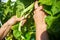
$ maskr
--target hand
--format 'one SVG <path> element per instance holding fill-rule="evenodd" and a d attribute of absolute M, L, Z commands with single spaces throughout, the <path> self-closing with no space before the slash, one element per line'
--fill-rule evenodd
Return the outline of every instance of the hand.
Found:
<path fill-rule="evenodd" d="M 0 29 L 0 40 L 4 38 L 11 28 L 12 26 L 13 25 L 18 22 L 21 21 L 22 21 L 22 27 L 26 21 L 27 20 L 23 18 L 25 17 L 18 18 L 15 16 L 13 16 L 13 17 L 9 19 L 6 23 L 4 23 Z"/>
<path fill-rule="evenodd" d="M 44 20 L 45 21 L 46 14 L 45 13 L 43 10 L 43 7 L 42 6 L 38 6 L 38 1 L 36 1 L 35 4 L 34 16 L 34 20 L 35 20 L 39 21 L 36 19 L 39 19 L 42 24 L 43 21 L 45 24 Z"/>
<path fill-rule="evenodd" d="M 24 17 L 17 18 L 19 17 L 16 16 L 14 16 L 8 20 L 7 23 L 10 25 L 14 25 L 15 23 L 20 21 L 24 19 Z"/>
<path fill-rule="evenodd" d="M 45 19 L 46 15 L 44 11 L 43 12 L 43 7 L 42 6 L 38 6 L 38 1 L 35 2 L 35 7 L 34 16 L 34 20 L 36 24 L 36 25 L 43 26 L 45 27 L 43 27 L 45 31 L 46 29 L 45 30 L 46 26 Z"/>
<path fill-rule="evenodd" d="M 42 6 L 38 6 L 38 1 L 36 1 L 35 4 L 35 8 L 34 15 L 34 19 L 36 27 L 36 40 L 48 40 L 48 35 L 46 30 L 46 26 L 45 19 L 46 15 L 44 11 L 43 12 L 43 7 Z"/>

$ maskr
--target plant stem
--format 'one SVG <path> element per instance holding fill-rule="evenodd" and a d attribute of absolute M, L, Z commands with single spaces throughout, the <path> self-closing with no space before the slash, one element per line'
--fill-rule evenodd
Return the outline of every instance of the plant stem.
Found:
<path fill-rule="evenodd" d="M 21 16 L 25 15 L 23 14 L 25 13 L 30 10 L 30 9 L 34 7 L 34 3 L 33 3 L 21 12 Z"/>

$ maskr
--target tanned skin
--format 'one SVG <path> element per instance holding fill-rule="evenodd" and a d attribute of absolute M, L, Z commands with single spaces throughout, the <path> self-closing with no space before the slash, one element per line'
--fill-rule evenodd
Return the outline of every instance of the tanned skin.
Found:
<path fill-rule="evenodd" d="M 6 35 L 8 33 L 12 26 L 13 25 L 18 22 L 20 21 L 24 21 L 23 22 L 22 24 L 23 26 L 26 21 L 27 20 L 23 18 L 25 17 L 18 18 L 15 16 L 13 16 L 13 17 L 9 19 L 6 23 L 4 23 L 0 29 L 0 40 L 2 40 Z"/>
<path fill-rule="evenodd" d="M 43 7 L 42 6 L 38 6 L 38 1 L 36 1 L 35 4 L 35 8 L 34 15 L 34 19 L 36 27 L 36 40 L 50 40 L 48 38 L 48 34 L 46 30 L 46 26 L 45 19 L 46 15 L 44 11 L 43 12 Z"/>

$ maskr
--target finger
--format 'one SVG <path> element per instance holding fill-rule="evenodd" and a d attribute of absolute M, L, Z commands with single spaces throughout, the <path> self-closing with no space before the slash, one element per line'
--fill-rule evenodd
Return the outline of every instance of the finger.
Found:
<path fill-rule="evenodd" d="M 34 6 L 36 10 L 39 6 L 38 5 L 38 1 L 36 1 Z"/>
<path fill-rule="evenodd" d="M 22 21 L 22 25 L 20 26 L 23 26 L 26 22 L 28 20 L 25 19 L 23 20 Z"/>
<path fill-rule="evenodd" d="M 43 10 L 43 6 L 40 6 L 39 9 L 42 10 Z"/>
<path fill-rule="evenodd" d="M 41 6 L 37 8 L 34 12 L 34 14 L 39 11 L 43 11 L 43 7 Z"/>
<path fill-rule="evenodd" d="M 43 7 L 41 6 L 36 9 L 36 10 L 41 11 L 39 10 L 43 10 Z"/>
<path fill-rule="evenodd" d="M 24 19 L 24 17 L 21 17 L 16 19 L 18 21 L 20 21 Z"/>

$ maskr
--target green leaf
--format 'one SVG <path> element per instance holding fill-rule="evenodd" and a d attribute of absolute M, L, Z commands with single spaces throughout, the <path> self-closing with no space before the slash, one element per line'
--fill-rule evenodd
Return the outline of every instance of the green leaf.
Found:
<path fill-rule="evenodd" d="M 25 5 L 21 2 L 17 0 L 16 3 L 16 16 L 19 17 L 20 17 L 21 13 L 25 8 Z"/>
<path fill-rule="evenodd" d="M 34 32 L 28 32 L 26 35 L 26 39 L 24 40 L 30 40 L 31 36 L 31 34 Z"/>
<path fill-rule="evenodd" d="M 51 15 L 55 15 L 59 13 L 60 11 L 60 1 L 56 0 L 39 0 L 42 5 L 44 6 L 44 10 L 47 14 Z M 50 2 L 50 3 L 49 4 L 49 2 Z"/>
<path fill-rule="evenodd" d="M 42 4 L 48 5 L 52 5 L 55 1 L 56 0 L 40 0 L 38 1 Z"/>
<path fill-rule="evenodd" d="M 42 5 L 44 6 L 44 10 L 47 14 L 52 15 L 51 8 L 53 7 L 48 5 Z"/>
<path fill-rule="evenodd" d="M 14 29 L 13 34 L 16 39 L 20 39 L 21 35 L 21 32 L 17 30 L 15 30 Z"/>
<path fill-rule="evenodd" d="M 54 15 L 58 14 L 60 11 L 60 9 L 59 9 L 55 7 L 54 6 L 51 10 L 53 14 Z"/>
<path fill-rule="evenodd" d="M 60 35 L 60 14 L 56 15 L 58 16 L 47 16 L 46 20 L 47 26 L 47 30 L 49 34 L 50 40 L 52 40 L 59 39 Z"/>
<path fill-rule="evenodd" d="M 20 24 L 15 24 L 14 27 L 13 25 L 11 29 L 14 30 L 18 30 L 18 25 Z"/>
<path fill-rule="evenodd" d="M 60 1 L 57 2 L 57 0 L 53 6 L 52 6 L 51 10 L 53 14 L 54 15 L 58 14 L 60 11 Z"/>
<path fill-rule="evenodd" d="M 47 16 L 45 20 L 47 24 L 49 26 L 48 29 L 52 24 L 52 22 L 57 18 L 52 16 Z"/>
<path fill-rule="evenodd" d="M 56 4 L 56 7 L 60 9 L 60 2 L 59 0 Z"/>

